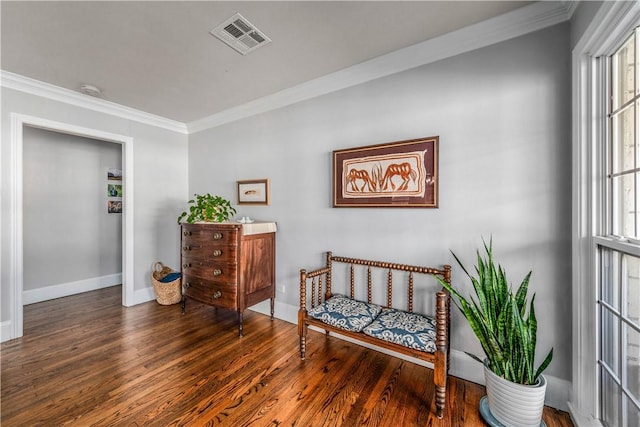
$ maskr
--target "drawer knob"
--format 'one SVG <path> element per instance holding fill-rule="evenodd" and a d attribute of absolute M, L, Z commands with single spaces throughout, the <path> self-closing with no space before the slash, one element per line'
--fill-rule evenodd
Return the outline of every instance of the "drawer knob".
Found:
<path fill-rule="evenodd" d="M 189 246 L 183 246 L 183 250 L 187 251 L 191 249 L 191 247 Z"/>
<path fill-rule="evenodd" d="M 185 236 L 190 236 L 192 235 L 191 231 L 184 231 L 183 234 Z"/>
<path fill-rule="evenodd" d="M 183 284 L 184 288 L 188 288 L 192 285 L 188 282 L 186 282 Z"/>
<path fill-rule="evenodd" d="M 183 264 L 183 269 L 185 269 L 191 267 L 191 263 L 187 263 Z"/>
<path fill-rule="evenodd" d="M 222 295 L 223 294 L 219 291 L 216 291 L 213 295 L 213 299 L 219 299 Z"/>
<path fill-rule="evenodd" d="M 218 240 L 222 239 L 222 233 L 217 232 L 213 234 L 213 238 L 214 240 Z"/>
<path fill-rule="evenodd" d="M 213 251 L 213 255 L 214 257 L 218 257 L 221 256 L 222 252 L 222 251 L 217 249 Z"/>
<path fill-rule="evenodd" d="M 215 276 L 218 276 L 222 274 L 222 271 L 219 269 L 215 269 L 213 272 L 214 277 Z"/>

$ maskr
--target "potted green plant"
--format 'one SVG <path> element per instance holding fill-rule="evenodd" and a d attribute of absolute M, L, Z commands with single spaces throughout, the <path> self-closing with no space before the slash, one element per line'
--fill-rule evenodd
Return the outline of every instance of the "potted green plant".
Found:
<path fill-rule="evenodd" d="M 211 222 L 222 222 L 228 220 L 231 216 L 235 215 L 236 211 L 228 200 L 218 196 L 213 196 L 209 193 L 202 195 L 194 194 L 195 198 L 188 201 L 189 207 L 188 211 L 182 212 L 178 218 L 178 224 L 184 218 L 187 223 L 192 223 L 200 221 Z"/>
<path fill-rule="evenodd" d="M 453 257 L 470 279 L 475 293 L 475 298 L 470 295 L 468 299 L 452 286 L 440 279 L 440 283 L 451 293 L 453 301 L 464 315 L 483 348 L 485 355 L 484 367 L 487 396 L 480 401 L 480 411 L 488 423 L 493 416 L 499 422 L 508 426 L 540 426 L 546 388 L 546 380 L 542 374 L 551 362 L 553 355 L 553 348 L 536 370 L 534 363 L 536 346 L 537 324 L 534 307 L 535 293 L 527 305 L 528 286 L 532 271 L 526 275 L 515 293 L 508 284 L 505 271 L 494 259 L 491 239 L 488 245 L 483 238 L 485 252 L 484 257 L 477 251 L 476 277 L 471 275 L 452 250 Z M 479 361 L 484 362 L 476 356 L 470 355 Z"/>

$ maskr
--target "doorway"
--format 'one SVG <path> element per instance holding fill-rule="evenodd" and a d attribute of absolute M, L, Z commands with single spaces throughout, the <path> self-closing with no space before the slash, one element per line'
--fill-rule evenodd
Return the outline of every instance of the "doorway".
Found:
<path fill-rule="evenodd" d="M 12 113 L 11 118 L 12 169 L 11 178 L 11 210 L 10 214 L 11 268 L 9 275 L 10 281 L 10 327 L 8 340 L 23 336 L 23 301 L 24 279 L 24 262 L 23 257 L 24 247 L 23 176 L 23 163 L 24 127 L 31 127 L 88 138 L 95 140 L 121 144 L 122 148 L 122 217 L 122 305 L 129 306 L 134 305 L 133 274 L 133 246 L 134 242 L 133 223 L 133 138 L 126 136 L 115 134 L 35 117 Z"/>

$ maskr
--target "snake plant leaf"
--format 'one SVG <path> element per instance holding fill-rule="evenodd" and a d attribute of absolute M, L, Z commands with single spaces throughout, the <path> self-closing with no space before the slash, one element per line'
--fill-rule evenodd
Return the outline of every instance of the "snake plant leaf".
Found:
<path fill-rule="evenodd" d="M 535 350 L 537 342 L 537 320 L 535 314 L 534 302 L 535 300 L 535 293 L 534 293 L 530 302 L 529 315 L 527 320 L 530 338 L 528 350 L 531 361 L 528 373 L 529 379 L 529 384 L 534 384 L 537 378 L 534 374 L 533 360 L 535 356 Z"/>
<path fill-rule="evenodd" d="M 467 276 L 471 278 L 472 277 L 466 269 L 460 260 L 453 251 L 450 251 L 452 255 L 456 261 L 459 266 L 460 266 Z"/>
<path fill-rule="evenodd" d="M 544 360 L 538 368 L 534 376 L 534 384 L 542 373 L 548 366 L 551 362 L 553 357 L 553 348 L 552 348 Z"/>
<path fill-rule="evenodd" d="M 529 282 L 532 272 L 530 271 L 525 277 L 522 282 L 516 294 L 516 298 L 519 308 L 521 312 L 521 316 L 524 317 L 526 306 L 526 299 L 528 290 L 528 286 Z"/>

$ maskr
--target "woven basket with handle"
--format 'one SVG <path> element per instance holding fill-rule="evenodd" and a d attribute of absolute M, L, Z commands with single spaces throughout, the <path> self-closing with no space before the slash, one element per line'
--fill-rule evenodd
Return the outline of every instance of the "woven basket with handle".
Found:
<path fill-rule="evenodd" d="M 158 261 L 154 263 L 152 275 L 152 282 L 157 302 L 162 305 L 171 305 L 180 302 L 182 298 L 181 291 L 181 277 L 169 282 L 161 282 L 168 274 L 176 272 Z"/>

